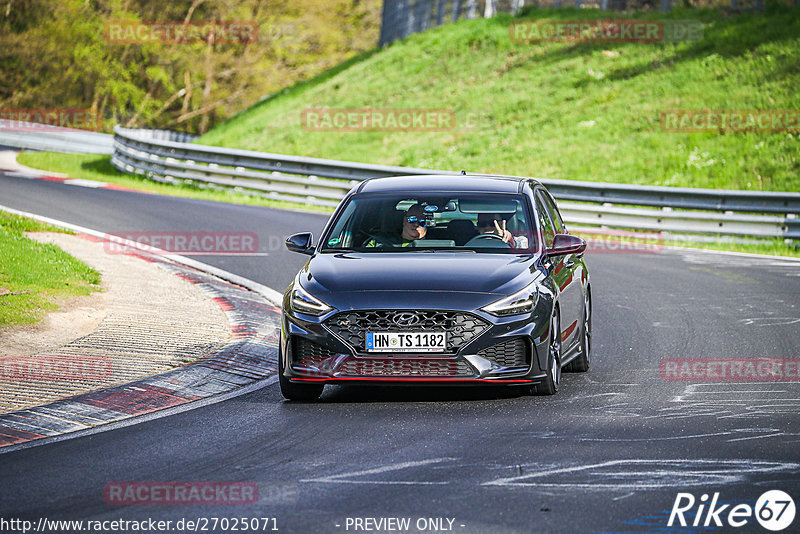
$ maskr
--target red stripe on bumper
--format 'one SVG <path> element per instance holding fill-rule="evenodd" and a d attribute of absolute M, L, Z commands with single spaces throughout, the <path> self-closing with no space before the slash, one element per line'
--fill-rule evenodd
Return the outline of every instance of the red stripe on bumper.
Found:
<path fill-rule="evenodd" d="M 470 379 L 448 378 L 410 378 L 394 377 L 390 378 L 374 377 L 335 377 L 333 378 L 291 378 L 290 381 L 317 382 L 356 381 L 397 382 L 459 382 L 472 383 L 476 382 L 491 383 L 530 383 L 535 381 L 528 379 L 509 380 L 499 379 Z"/>

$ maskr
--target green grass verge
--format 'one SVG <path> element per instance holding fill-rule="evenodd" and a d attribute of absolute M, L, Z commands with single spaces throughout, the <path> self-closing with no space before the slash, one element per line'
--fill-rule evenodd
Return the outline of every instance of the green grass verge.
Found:
<path fill-rule="evenodd" d="M 800 8 L 769 6 L 764 13 L 743 12 L 736 14 L 710 9 L 674 9 L 666 14 L 652 11 L 623 13 L 586 9 L 532 10 L 523 17 L 531 20 L 632 18 L 637 19 L 690 19 L 702 22 L 703 36 L 701 40 L 670 43 L 558 43 L 528 44 L 511 42 L 509 26 L 515 19 L 506 15 L 445 25 L 410 37 L 374 54 L 364 54 L 337 72 L 284 91 L 222 123 L 197 141 L 205 144 L 354 161 L 564 179 L 707 188 L 788 191 L 800 191 L 800 133 L 668 133 L 661 128 L 661 111 L 686 109 L 745 110 L 800 110 Z M 428 108 L 453 110 L 457 127 L 444 132 L 395 132 L 311 131 L 301 122 L 304 109 L 323 108 Z"/>
<path fill-rule="evenodd" d="M 0 211 L 0 307 L 0 328 L 16 325 L 36 323 L 47 312 L 58 308 L 56 301 L 61 298 L 88 294 L 99 289 L 100 273 L 52 244 L 42 244 L 26 237 L 22 232 L 52 231 L 63 232 L 61 229 L 26 218 Z"/>
<path fill-rule="evenodd" d="M 164 195 L 250 205 L 255 205 L 286 209 L 298 209 L 327 212 L 331 210 L 314 206 L 267 199 L 262 197 L 254 196 L 232 190 L 227 190 L 200 188 L 188 182 L 175 185 L 156 182 L 137 175 L 126 174 L 119 171 L 110 163 L 110 156 L 85 154 L 67 154 L 48 152 L 22 152 L 16 160 L 23 165 L 49 172 L 61 173 L 72 177 L 100 181 L 125 187 Z"/>
<path fill-rule="evenodd" d="M 665 240 L 663 244 L 672 246 L 710 250 L 717 250 L 779 256 L 800 257 L 800 247 L 785 243 L 784 240 L 778 238 L 760 243 L 734 243 L 722 240 L 708 243 L 677 240 Z"/>

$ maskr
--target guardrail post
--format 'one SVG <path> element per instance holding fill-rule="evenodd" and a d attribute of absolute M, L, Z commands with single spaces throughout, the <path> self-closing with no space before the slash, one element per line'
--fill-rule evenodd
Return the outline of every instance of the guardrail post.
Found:
<path fill-rule="evenodd" d="M 399 4 L 398 0 L 384 0 L 382 8 L 382 18 L 379 42 L 379 46 L 385 46 L 397 39 L 398 15 Z"/>
<path fill-rule="evenodd" d="M 783 237 L 787 239 L 791 239 L 796 241 L 800 241 L 800 218 L 794 217 L 790 218 L 787 218 L 785 222 L 786 227 L 786 231 L 783 236 Z"/>
<path fill-rule="evenodd" d="M 437 0 L 437 8 L 436 25 L 438 26 L 442 25 L 444 21 L 445 7 L 446 0 Z"/>
<path fill-rule="evenodd" d="M 476 18 L 477 14 L 477 0 L 467 0 L 467 13 L 466 18 L 469 20 Z"/>

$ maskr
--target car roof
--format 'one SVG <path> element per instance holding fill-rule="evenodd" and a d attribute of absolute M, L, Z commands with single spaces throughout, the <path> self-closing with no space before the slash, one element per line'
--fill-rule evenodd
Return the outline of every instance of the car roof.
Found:
<path fill-rule="evenodd" d="M 436 174 L 434 175 L 417 175 L 373 178 L 365 180 L 357 190 L 357 193 L 388 192 L 449 192 L 453 191 L 466 192 L 482 192 L 519 193 L 522 182 L 529 181 L 535 182 L 531 185 L 539 184 L 530 178 L 513 176 L 478 174 Z"/>

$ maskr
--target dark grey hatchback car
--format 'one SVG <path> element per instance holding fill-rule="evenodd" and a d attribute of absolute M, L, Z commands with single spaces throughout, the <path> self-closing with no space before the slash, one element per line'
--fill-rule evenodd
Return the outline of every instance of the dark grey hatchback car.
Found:
<path fill-rule="evenodd" d="M 352 189 L 335 210 L 315 247 L 310 233 L 295 234 L 286 240 L 288 249 L 311 256 L 284 293 L 279 356 L 279 375 L 282 394 L 290 400 L 312 400 L 320 397 L 325 384 L 473 385 L 507 385 L 527 388 L 530 393 L 553 395 L 559 387 L 562 370 L 588 371 L 591 346 L 592 307 L 590 278 L 583 256 L 587 243 L 567 232 L 553 198 L 540 182 L 526 178 L 479 175 L 434 175 L 368 179 Z"/>

